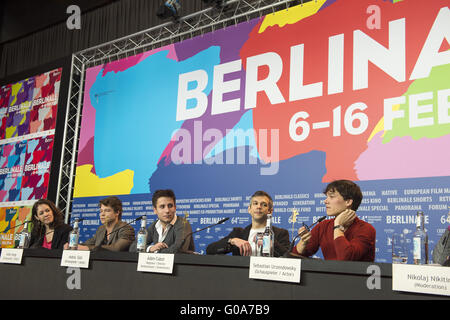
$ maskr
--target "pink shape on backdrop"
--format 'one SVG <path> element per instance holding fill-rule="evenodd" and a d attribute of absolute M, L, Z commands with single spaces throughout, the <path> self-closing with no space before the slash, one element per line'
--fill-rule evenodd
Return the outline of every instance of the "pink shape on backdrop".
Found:
<path fill-rule="evenodd" d="M 49 76 L 49 75 L 45 73 L 41 75 L 35 77 L 35 87 L 33 99 L 37 99 L 35 98 L 41 97 L 42 87 L 46 81 Z"/>
<path fill-rule="evenodd" d="M 438 138 L 422 138 L 418 140 L 413 140 L 410 136 L 393 138 L 389 143 L 383 144 L 380 131 L 368 144 L 368 147 L 358 158 L 355 162 L 355 169 L 359 180 L 368 180 L 391 179 L 443 176 L 450 176 L 450 167 L 448 164 L 450 157 L 450 135 L 446 135 Z"/>
<path fill-rule="evenodd" d="M 90 96 L 90 90 L 96 79 L 103 67 L 102 65 L 90 68 L 86 71 L 86 78 L 84 95 L 83 112 L 82 123 L 81 121 L 82 134 L 80 134 L 79 150 L 82 150 L 86 145 L 89 140 L 94 136 L 95 130 L 95 112 L 96 112 L 91 103 Z"/>

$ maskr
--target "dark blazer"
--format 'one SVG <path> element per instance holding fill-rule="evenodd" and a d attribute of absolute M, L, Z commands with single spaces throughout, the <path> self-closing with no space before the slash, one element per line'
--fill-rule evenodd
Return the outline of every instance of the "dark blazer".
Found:
<path fill-rule="evenodd" d="M 195 247 L 192 235 L 189 234 L 192 232 L 191 224 L 185 218 L 181 216 L 177 216 L 177 219 L 175 223 L 168 232 L 163 242 L 167 244 L 168 248 L 164 248 L 158 251 L 160 253 L 192 253 L 195 251 Z M 146 247 L 152 244 L 155 244 L 159 242 L 159 235 L 155 227 L 158 220 L 156 220 L 147 228 L 148 234 L 147 243 Z M 136 246 L 137 246 L 136 241 L 130 246 L 130 252 L 137 252 Z"/>
<path fill-rule="evenodd" d="M 227 236 L 222 239 L 212 243 L 207 246 L 206 253 L 208 255 L 212 255 L 220 253 L 227 253 L 232 252 L 233 255 L 240 255 L 239 248 L 235 246 L 230 246 L 227 241 L 231 238 L 239 238 L 247 241 L 249 236 L 252 225 L 248 225 L 245 229 L 238 227 L 234 228 Z M 285 229 L 272 226 L 274 234 L 274 257 L 279 257 L 284 255 L 284 253 L 288 251 L 290 246 L 289 234 L 287 230 Z"/>
<path fill-rule="evenodd" d="M 55 227 L 52 242 L 51 249 L 63 249 L 65 243 L 67 243 L 69 239 L 69 235 L 73 228 L 69 225 L 62 223 L 64 224 L 58 225 L 60 226 Z M 41 235 L 38 239 L 32 232 L 30 243 L 30 248 L 41 248 L 44 240 L 45 235 L 43 231 Z"/>
<path fill-rule="evenodd" d="M 111 232 L 110 239 L 106 241 L 106 228 L 103 224 L 98 228 L 94 236 L 86 241 L 82 245 L 88 246 L 90 250 L 97 250 L 120 251 L 128 251 L 130 245 L 135 239 L 135 232 L 133 227 L 122 221 L 118 221 Z"/>

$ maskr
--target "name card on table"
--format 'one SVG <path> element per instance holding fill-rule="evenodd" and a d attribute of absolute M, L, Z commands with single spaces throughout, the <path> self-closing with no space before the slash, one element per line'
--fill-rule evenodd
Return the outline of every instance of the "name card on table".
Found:
<path fill-rule="evenodd" d="M 20 264 L 22 263 L 23 249 L 7 248 L 3 248 L 1 252 L 0 259 L 0 263 Z"/>
<path fill-rule="evenodd" d="M 450 268 L 446 267 L 429 265 L 392 264 L 392 289 L 395 291 L 401 291 L 422 293 L 429 294 L 445 295 L 450 296 Z"/>
<path fill-rule="evenodd" d="M 149 272 L 162 273 L 172 274 L 173 270 L 174 260 L 174 254 L 152 253 L 143 253 L 139 253 L 137 271 L 145 272 Z"/>
<path fill-rule="evenodd" d="M 61 260 L 61 266 L 69 267 L 82 268 L 88 268 L 89 266 L 90 251 L 78 250 L 63 250 L 63 252 Z"/>
<path fill-rule="evenodd" d="M 299 259 L 276 258 L 268 257 L 256 257 L 252 256 L 250 259 L 249 278 L 267 280 L 300 283 L 301 264 L 301 260 Z"/>

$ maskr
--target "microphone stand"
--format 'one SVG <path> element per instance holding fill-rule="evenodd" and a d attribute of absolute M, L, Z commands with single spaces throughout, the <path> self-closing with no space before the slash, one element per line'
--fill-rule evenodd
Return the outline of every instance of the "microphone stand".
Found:
<path fill-rule="evenodd" d="M 293 249 L 296 239 L 306 233 L 310 231 L 313 226 L 322 221 L 327 217 L 325 216 L 324 216 L 320 218 L 315 222 L 308 227 L 309 226 L 303 225 L 307 229 L 305 230 L 301 233 L 296 235 L 293 239 L 290 246 L 288 251 L 284 254 L 284 257 L 297 257 L 304 258 L 304 256 L 300 255 L 296 255 L 290 252 L 293 250 Z"/>
<path fill-rule="evenodd" d="M 116 232 L 117 232 L 123 228 L 128 226 L 135 222 L 142 220 L 144 216 L 139 216 L 139 217 L 133 220 L 118 228 L 117 229 L 110 232 L 105 235 L 105 239 L 107 239 L 108 236 Z M 92 251 L 101 251 L 105 249 L 102 249 L 102 245 L 97 245 L 99 246 L 94 247 Z"/>
<path fill-rule="evenodd" d="M 14 226 L 13 229 L 14 227 L 14 229 L 18 227 L 32 222 L 32 220 L 27 220 L 22 223 Z M 2 233 L 6 233 L 10 231 L 13 228 L 11 227 L 9 227 L 9 228 L 3 231 Z"/>
<path fill-rule="evenodd" d="M 105 238 L 106 238 L 110 235 L 116 232 L 117 232 L 123 228 L 130 225 L 135 222 L 142 220 L 144 216 L 139 216 L 139 217 L 120 227 L 115 230 L 111 231 L 110 233 L 106 234 Z"/>
<path fill-rule="evenodd" d="M 204 230 L 207 229 L 211 228 L 220 224 L 222 224 L 230 219 L 229 217 L 222 219 L 216 223 L 211 225 L 209 225 L 203 228 L 189 233 L 184 237 L 182 242 L 180 246 L 180 248 L 183 247 L 183 246 L 185 242 L 188 237 L 193 235 L 194 234 Z"/>

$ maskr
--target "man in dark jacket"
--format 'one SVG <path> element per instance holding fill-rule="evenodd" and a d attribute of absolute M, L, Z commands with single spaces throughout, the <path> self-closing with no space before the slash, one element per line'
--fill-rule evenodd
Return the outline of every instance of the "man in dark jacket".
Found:
<path fill-rule="evenodd" d="M 248 209 L 249 214 L 252 216 L 252 224 L 243 229 L 238 227 L 233 229 L 229 235 L 218 241 L 209 244 L 206 250 L 207 254 L 229 253 L 230 251 L 234 255 L 248 256 L 255 255 L 255 237 L 258 232 L 264 232 L 265 226 L 266 228 L 267 217 L 273 213 L 273 201 L 269 194 L 263 191 L 257 191 L 252 195 Z M 277 257 L 281 256 L 288 250 L 290 245 L 289 234 L 287 230 L 273 226 L 272 227 L 274 234 L 274 256 Z"/>
<path fill-rule="evenodd" d="M 154 211 L 158 219 L 152 223 L 148 229 L 148 234 L 146 247 L 146 251 L 152 253 L 192 253 L 196 250 L 192 234 L 192 229 L 188 220 L 182 216 L 176 215 L 176 200 L 175 193 L 170 189 L 164 190 L 156 190 L 153 195 L 152 202 Z M 136 241 L 130 247 L 130 252 L 137 252 Z"/>

